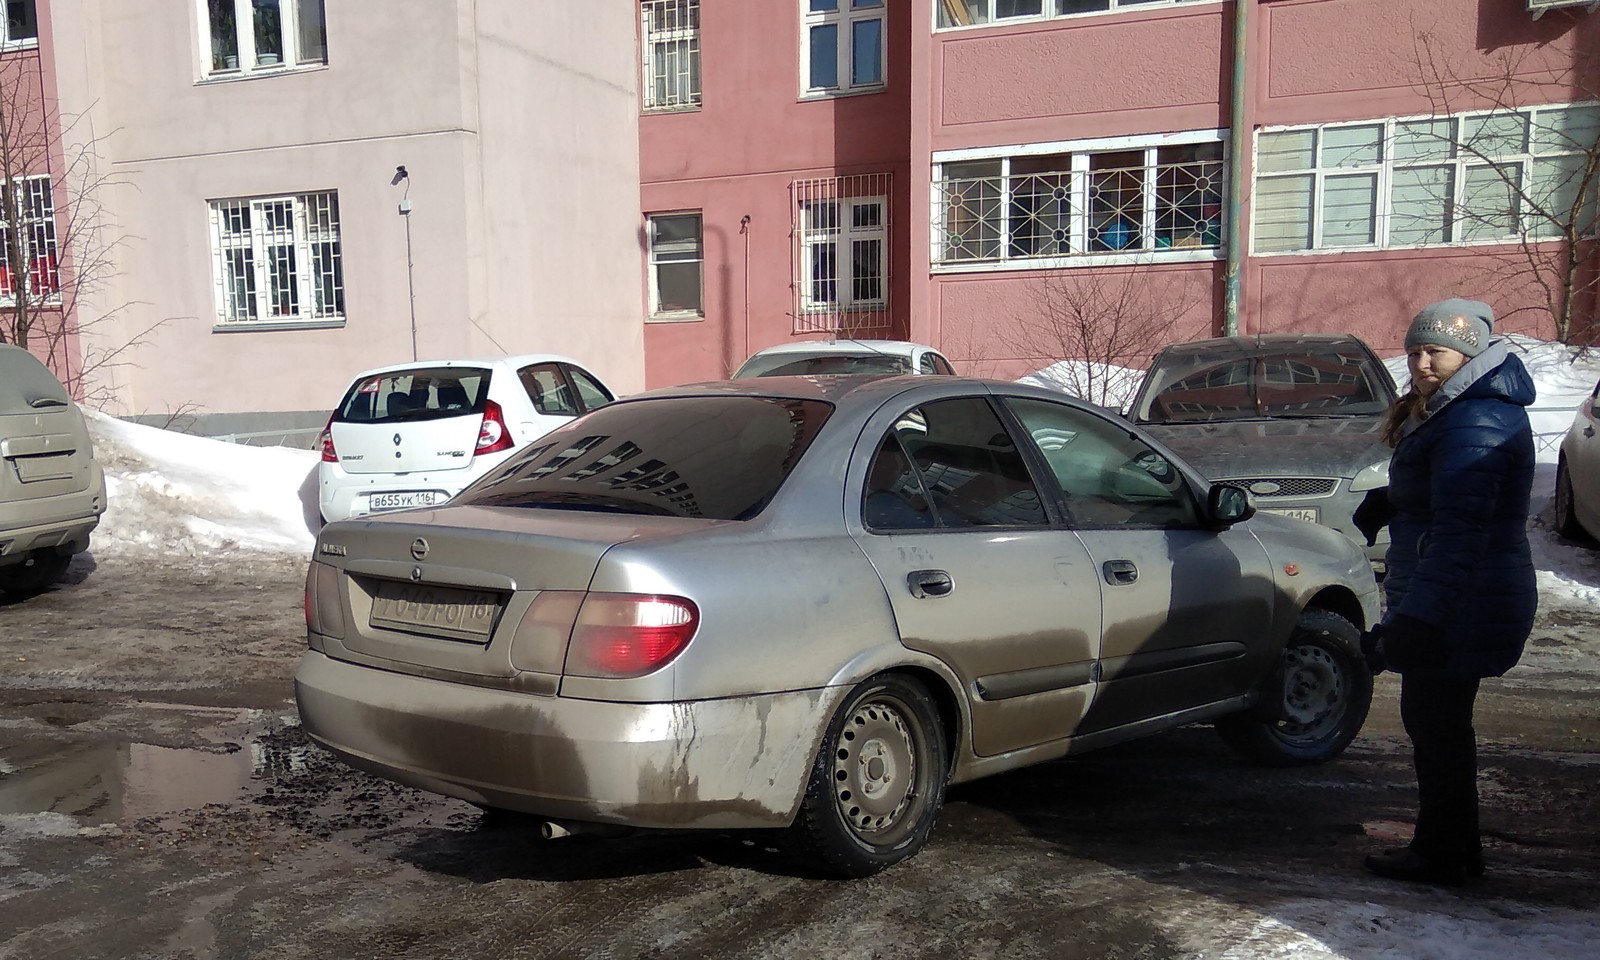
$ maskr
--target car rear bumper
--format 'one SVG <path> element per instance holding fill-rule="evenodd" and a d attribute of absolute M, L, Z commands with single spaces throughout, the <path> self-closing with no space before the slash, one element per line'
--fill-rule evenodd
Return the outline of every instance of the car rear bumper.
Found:
<path fill-rule="evenodd" d="M 791 823 L 805 785 L 812 754 L 838 692 L 828 689 L 679 703 L 617 703 L 532 695 L 402 674 L 352 664 L 312 651 L 303 656 L 294 680 L 301 722 L 311 738 L 355 767 L 398 782 L 478 804 L 558 819 L 649 828 L 739 828 L 784 826 Z"/>
<path fill-rule="evenodd" d="M 506 452 L 473 458 L 467 466 L 453 470 L 423 471 L 403 474 L 385 473 L 351 473 L 338 464 L 322 463 L 319 468 L 319 506 L 324 520 L 331 521 L 390 511 L 373 509 L 372 498 L 377 494 L 433 493 L 435 502 L 416 506 L 438 506 L 510 456 L 513 451 Z"/>
<path fill-rule="evenodd" d="M 91 533 L 98 524 L 106 504 L 103 476 L 96 464 L 94 482 L 89 490 L 43 499 L 0 504 L 0 566 L 22 563 L 32 551 L 55 548 L 73 554 L 87 549 Z"/>

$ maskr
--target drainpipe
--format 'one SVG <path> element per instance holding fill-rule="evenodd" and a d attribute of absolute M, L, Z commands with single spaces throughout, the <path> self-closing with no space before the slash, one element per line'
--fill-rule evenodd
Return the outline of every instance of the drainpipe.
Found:
<path fill-rule="evenodd" d="M 1232 49 L 1227 218 L 1228 231 L 1226 252 L 1223 335 L 1236 337 L 1239 333 L 1241 272 L 1244 247 L 1244 224 L 1241 212 L 1244 189 L 1243 175 L 1245 158 L 1249 155 L 1250 139 L 1245 116 L 1246 78 L 1246 49 L 1248 10 L 1251 0 L 1234 0 L 1233 43 Z"/>

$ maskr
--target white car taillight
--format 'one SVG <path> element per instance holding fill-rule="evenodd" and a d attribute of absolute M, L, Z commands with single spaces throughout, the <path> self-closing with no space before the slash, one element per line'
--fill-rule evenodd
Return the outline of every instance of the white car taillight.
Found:
<path fill-rule="evenodd" d="M 691 601 L 680 597 L 635 594 L 591 593 L 584 600 L 571 636 L 564 671 L 567 675 L 602 678 L 627 678 L 643 676 L 667 664 L 686 647 L 698 627 L 698 609 Z"/>
<path fill-rule="evenodd" d="M 486 400 L 482 421 L 474 455 L 480 455 L 510 449 L 513 445 L 512 438 L 506 425 L 501 407 L 494 400 Z"/>
<path fill-rule="evenodd" d="M 330 418 L 318 439 L 318 445 L 320 449 L 322 462 L 337 462 L 338 458 L 331 431 L 332 417 Z"/>

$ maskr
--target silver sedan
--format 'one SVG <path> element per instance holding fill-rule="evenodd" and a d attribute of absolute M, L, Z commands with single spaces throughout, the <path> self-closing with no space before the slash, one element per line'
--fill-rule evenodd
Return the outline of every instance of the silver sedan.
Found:
<path fill-rule="evenodd" d="M 1360 549 L 1334 530 L 1253 512 L 1242 489 L 1209 483 L 1127 422 L 1038 387 L 957 377 L 772 377 L 682 387 L 628 397 L 560 427 L 442 506 L 330 523 L 320 534 L 307 578 L 309 645 L 294 682 L 308 734 L 355 767 L 482 806 L 538 815 L 548 836 L 658 828 L 786 828 L 798 852 L 833 874 L 863 877 L 914 854 L 928 838 L 949 785 L 1200 721 L 1212 721 L 1235 747 L 1262 763 L 1312 763 L 1337 757 L 1363 724 L 1372 694 L 1357 635 L 1378 613 L 1375 579 Z"/>

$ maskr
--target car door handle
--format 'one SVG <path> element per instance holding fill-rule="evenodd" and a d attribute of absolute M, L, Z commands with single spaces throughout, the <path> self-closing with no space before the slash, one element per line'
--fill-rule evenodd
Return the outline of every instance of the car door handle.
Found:
<path fill-rule="evenodd" d="M 1130 585 L 1138 580 L 1138 571 L 1136 566 L 1133 562 L 1126 560 L 1109 560 L 1104 563 L 1102 568 L 1105 581 L 1112 585 Z"/>
<path fill-rule="evenodd" d="M 954 583 L 952 577 L 944 570 L 918 570 L 908 574 L 907 581 L 910 592 L 915 598 L 922 599 L 935 598 L 947 596 L 953 591 Z"/>

